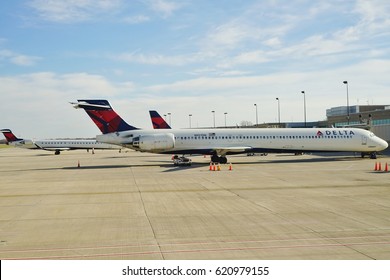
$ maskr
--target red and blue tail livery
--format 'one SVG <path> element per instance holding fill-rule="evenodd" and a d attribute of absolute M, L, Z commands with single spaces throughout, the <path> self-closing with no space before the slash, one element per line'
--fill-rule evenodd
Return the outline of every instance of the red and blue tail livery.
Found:
<path fill-rule="evenodd" d="M 165 120 L 161 117 L 157 111 L 151 110 L 149 113 L 151 118 L 152 124 L 154 129 L 171 129 L 171 128 Z"/>
<path fill-rule="evenodd" d="M 36 147 L 33 141 L 29 139 L 25 139 L 19 138 L 16 136 L 14 134 L 10 129 L 1 129 L 0 132 L 2 132 L 4 135 L 6 139 L 8 145 L 12 145 L 18 147 L 30 149 L 35 149 Z"/>
<path fill-rule="evenodd" d="M 6 138 L 7 142 L 10 142 L 21 141 L 24 139 L 19 139 L 21 138 L 16 137 L 10 129 L 1 129 L 0 131 L 3 133 L 5 138 Z"/>
<path fill-rule="evenodd" d="M 93 100 L 79 99 L 77 103 L 70 103 L 76 108 L 80 108 L 84 109 L 93 121 L 103 134 L 130 130 L 134 130 L 139 129 L 135 127 L 130 125 L 119 116 L 112 108 L 107 100 Z"/>

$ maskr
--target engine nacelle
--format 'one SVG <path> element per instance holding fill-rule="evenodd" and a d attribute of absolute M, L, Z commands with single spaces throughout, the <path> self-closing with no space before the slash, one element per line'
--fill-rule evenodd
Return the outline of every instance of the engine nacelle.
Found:
<path fill-rule="evenodd" d="M 134 139 L 133 145 L 138 148 L 142 151 L 157 152 L 166 150 L 174 148 L 175 144 L 174 134 L 170 133 L 164 133 L 164 134 L 142 135 L 135 137 L 140 139 Z"/>

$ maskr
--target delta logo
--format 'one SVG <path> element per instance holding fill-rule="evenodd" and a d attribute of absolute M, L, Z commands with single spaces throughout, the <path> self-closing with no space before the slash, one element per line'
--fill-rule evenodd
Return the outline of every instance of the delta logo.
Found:
<path fill-rule="evenodd" d="M 351 130 L 325 130 L 325 132 L 319 131 L 318 131 L 316 135 L 319 137 L 323 137 L 324 135 L 329 136 L 353 136 L 356 134 Z"/>

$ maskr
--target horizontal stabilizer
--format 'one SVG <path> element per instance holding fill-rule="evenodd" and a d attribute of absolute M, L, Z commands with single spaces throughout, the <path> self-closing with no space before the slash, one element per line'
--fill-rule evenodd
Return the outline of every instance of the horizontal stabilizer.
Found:
<path fill-rule="evenodd" d="M 79 109 L 79 108 L 87 110 L 108 110 L 112 109 L 112 108 L 107 100 L 78 100 L 78 102 L 70 102 L 70 104 L 72 104 L 74 108 Z"/>
<path fill-rule="evenodd" d="M 83 99 L 79 99 L 78 102 L 70 102 L 76 109 L 80 108 L 84 109 L 89 116 L 100 130 L 103 134 L 139 129 L 130 125 L 121 118 L 112 108 L 108 101 L 106 100 L 95 99 L 91 100 Z"/>

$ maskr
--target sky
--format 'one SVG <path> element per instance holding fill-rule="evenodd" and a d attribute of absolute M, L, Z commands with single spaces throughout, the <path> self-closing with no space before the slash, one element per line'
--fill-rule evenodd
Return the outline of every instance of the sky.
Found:
<path fill-rule="evenodd" d="M 0 9 L 0 128 L 10 128 L 17 136 L 35 139 L 66 137 L 92 137 L 100 133 L 84 111 L 74 109 L 68 102 L 80 99 L 107 99 L 117 113 L 131 125 L 147 129 L 152 128 L 148 110 L 156 110 L 162 115 L 170 114 L 172 128 L 203 127 L 213 126 L 213 110 L 217 126 L 230 126 L 247 122 L 256 123 L 256 110 L 259 123 L 278 122 L 278 97 L 281 122 L 299 122 L 304 120 L 304 96 L 306 100 L 307 121 L 325 120 L 327 108 L 347 105 L 347 88 L 343 81 L 348 81 L 349 105 L 390 104 L 390 0 L 288 0 L 228 0 L 36 0 L 1 1 Z"/>

